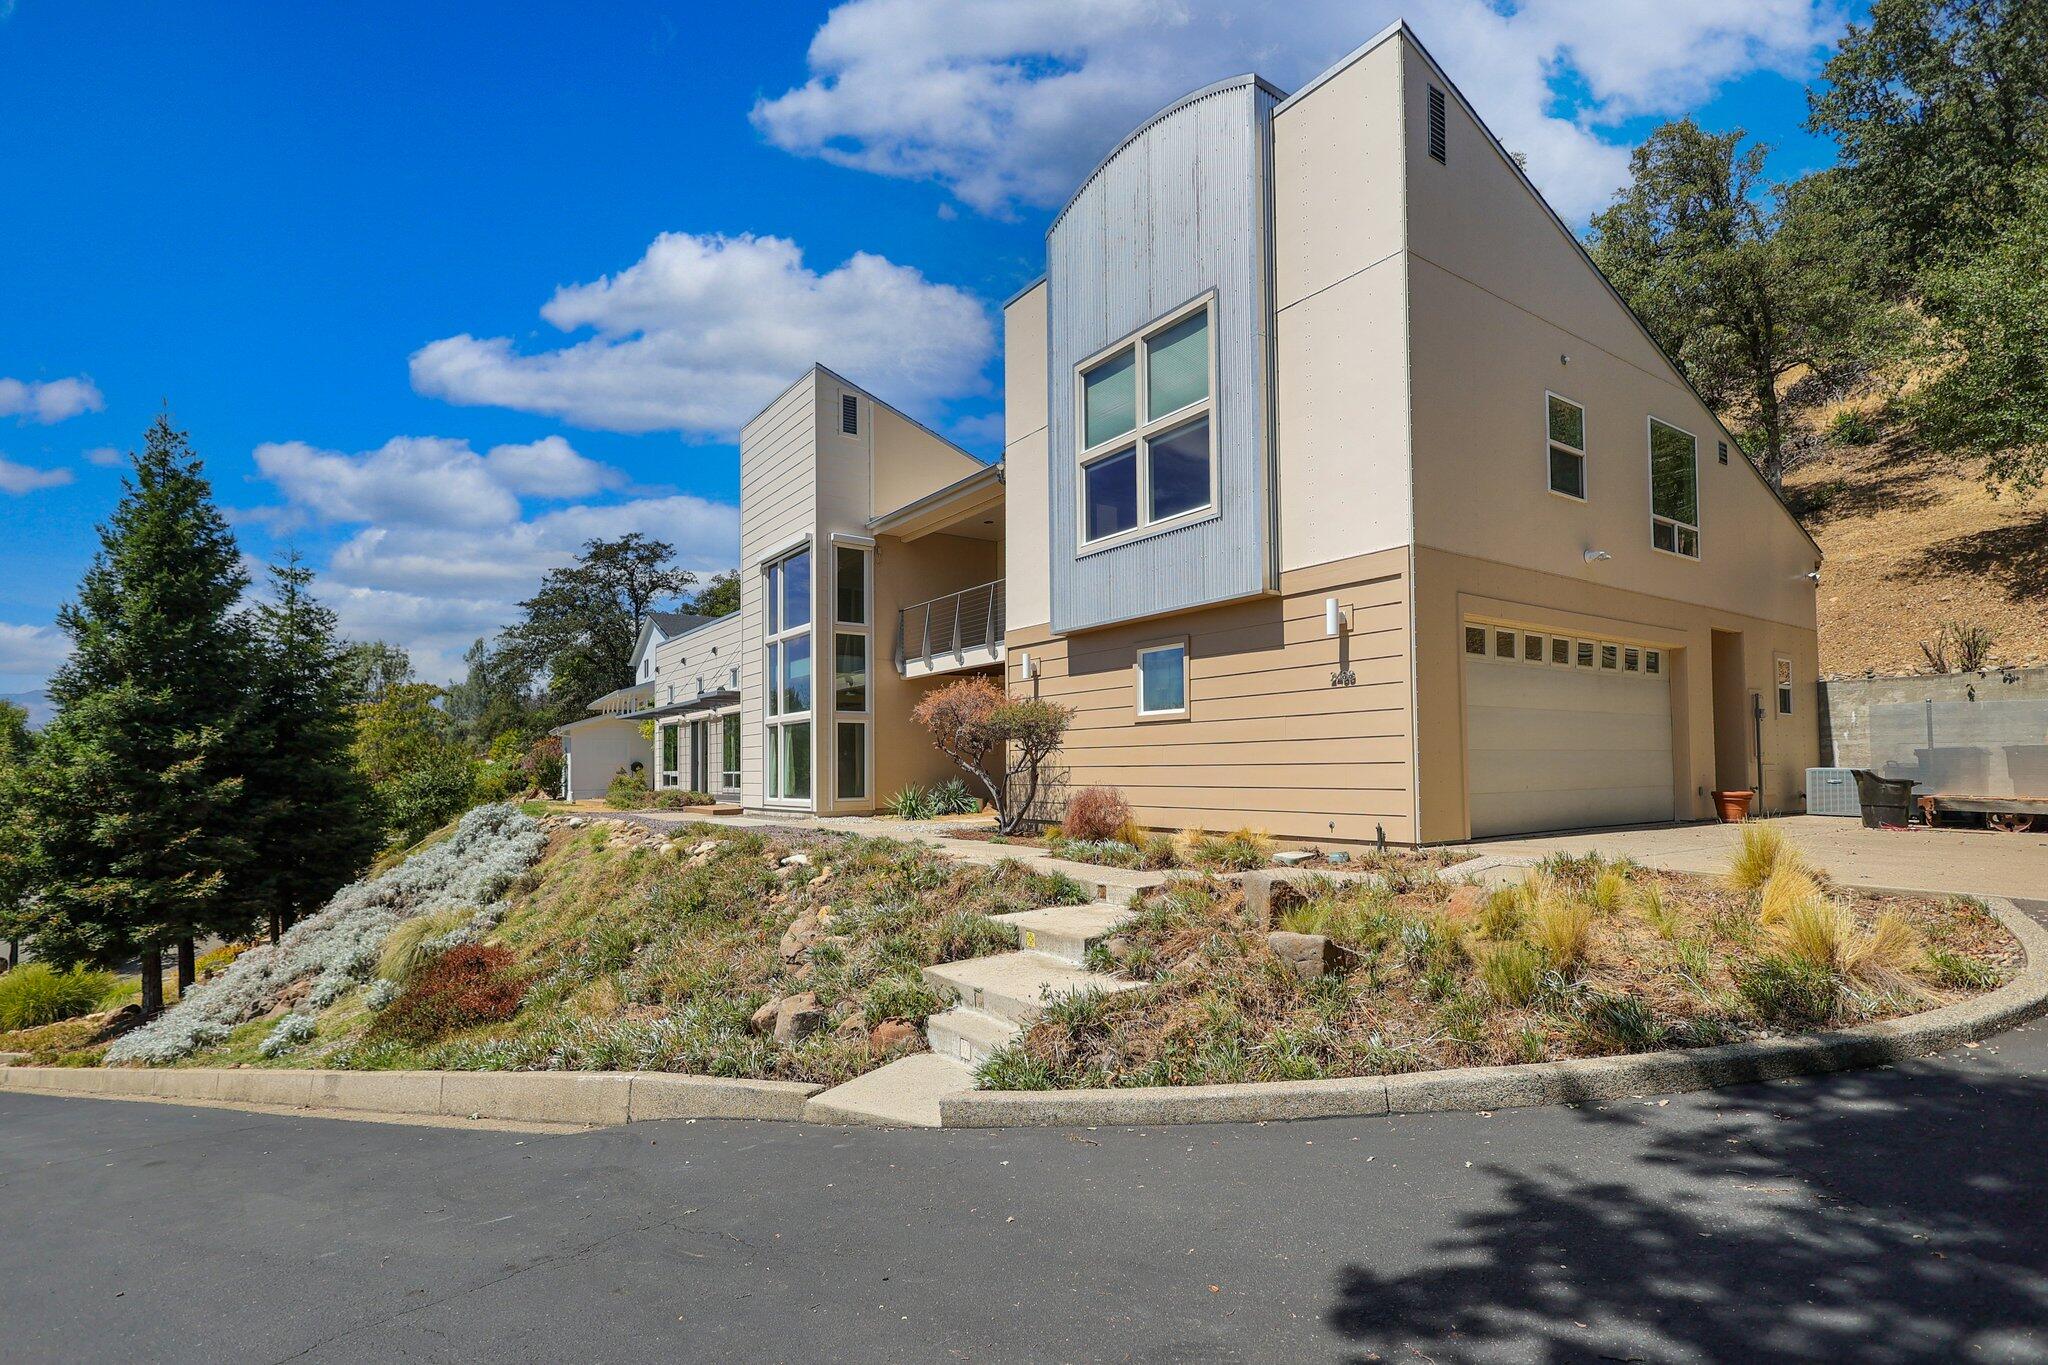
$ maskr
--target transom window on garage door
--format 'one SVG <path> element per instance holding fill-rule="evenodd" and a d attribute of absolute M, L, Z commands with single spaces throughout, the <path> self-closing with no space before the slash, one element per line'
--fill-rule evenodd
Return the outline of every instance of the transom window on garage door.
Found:
<path fill-rule="evenodd" d="M 1667 672 L 1667 656 L 1664 650 L 1593 637 L 1560 635 L 1497 623 L 1467 621 L 1464 626 L 1464 652 L 1468 657 L 1487 658 L 1535 667 L 1560 668 L 1662 677 Z"/>

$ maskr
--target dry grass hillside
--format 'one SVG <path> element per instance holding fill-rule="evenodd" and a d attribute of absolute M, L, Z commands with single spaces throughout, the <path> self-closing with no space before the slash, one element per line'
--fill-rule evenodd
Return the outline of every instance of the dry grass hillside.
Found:
<path fill-rule="evenodd" d="M 1785 478 L 1786 493 L 1825 553 L 1819 596 L 1820 662 L 1823 677 L 1925 672 L 1920 642 L 1934 639 L 1944 622 L 1983 626 L 1996 634 L 1991 661 L 2006 666 L 2048 665 L 2048 494 L 1992 496 L 1975 466 L 1917 449 L 1899 431 L 1879 429 L 1868 445 L 1816 441 L 1817 454 L 1804 459 Z"/>

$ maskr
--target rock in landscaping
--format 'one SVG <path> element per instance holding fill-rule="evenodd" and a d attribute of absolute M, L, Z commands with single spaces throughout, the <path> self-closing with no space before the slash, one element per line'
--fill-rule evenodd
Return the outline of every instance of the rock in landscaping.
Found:
<path fill-rule="evenodd" d="M 572 816 L 567 821 L 567 826 L 572 829 L 579 829 L 583 828 L 586 822 L 582 816 Z"/>
<path fill-rule="evenodd" d="M 752 1032 L 763 1035 L 771 1033 L 776 1025 L 781 999 L 772 997 L 750 1016 L 749 1025 Z"/>
<path fill-rule="evenodd" d="M 827 1013 L 818 1003 L 815 993 L 806 991 L 782 1000 L 778 1007 L 774 1031 L 776 1042 L 792 1043 L 819 1031 L 827 1024 Z"/>
<path fill-rule="evenodd" d="M 1315 856 L 1314 852 L 1306 850 L 1290 850 L 1278 853 L 1274 857 L 1274 861 L 1284 866 L 1293 867 L 1309 861 Z"/>
<path fill-rule="evenodd" d="M 1115 935 L 1104 941 L 1103 946 L 1111 961 L 1120 966 L 1129 960 L 1132 950 L 1132 941 L 1125 935 Z"/>
<path fill-rule="evenodd" d="M 865 1038 L 869 1032 L 862 1016 L 856 1013 L 841 1021 L 834 1031 L 836 1035 L 846 1038 Z"/>
<path fill-rule="evenodd" d="M 1445 906 L 1445 913 L 1451 917 L 1467 918 L 1476 916 L 1483 906 L 1488 894 L 1486 890 L 1478 886 L 1462 885 L 1453 888 Z"/>
<path fill-rule="evenodd" d="M 878 1056 L 920 1036 L 921 1030 L 913 1023 L 900 1019 L 888 1019 L 879 1024 L 869 1033 L 868 1040 L 871 1054 Z"/>
<path fill-rule="evenodd" d="M 1267 936 L 1268 947 L 1303 980 L 1311 980 L 1338 969 L 1344 959 L 1344 951 L 1325 935 L 1295 933 L 1286 931 L 1272 931 Z"/>
<path fill-rule="evenodd" d="M 1240 882 L 1248 911 L 1256 923 L 1271 925 L 1277 924 L 1278 918 L 1289 906 L 1303 902 L 1305 898 L 1299 888 L 1285 878 L 1272 873 L 1252 872 L 1244 875 Z"/>
<path fill-rule="evenodd" d="M 812 861 L 808 855 L 797 851 L 788 855 L 782 859 L 780 865 L 785 868 L 806 867 L 810 866 Z"/>
<path fill-rule="evenodd" d="M 704 856 L 716 853 L 719 844 L 714 840 L 706 839 L 695 845 L 690 851 L 692 856 Z"/>
<path fill-rule="evenodd" d="M 822 933 L 819 916 L 807 910 L 797 918 L 781 937 L 779 944 L 780 955 L 786 960 L 794 960 L 802 955 L 807 949 Z"/>

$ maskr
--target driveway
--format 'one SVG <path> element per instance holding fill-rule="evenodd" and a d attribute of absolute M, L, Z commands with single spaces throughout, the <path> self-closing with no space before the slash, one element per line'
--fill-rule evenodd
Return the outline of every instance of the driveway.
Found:
<path fill-rule="evenodd" d="M 1772 820 L 1810 860 L 1842 883 L 1913 891 L 1958 892 L 2021 898 L 2048 896 L 2048 835 L 1936 829 L 1870 830 L 1851 818 L 1800 815 Z M 1723 873 L 1739 837 L 1734 827 L 1714 823 L 1597 831 L 1482 841 L 1469 846 L 1480 853 L 1541 856 L 1553 852 L 1597 851 L 1610 856 L 1628 856 L 1648 865 L 1672 870 Z"/>

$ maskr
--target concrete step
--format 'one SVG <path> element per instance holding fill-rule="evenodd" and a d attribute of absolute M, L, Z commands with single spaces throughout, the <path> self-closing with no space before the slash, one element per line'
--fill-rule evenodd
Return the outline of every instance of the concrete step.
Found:
<path fill-rule="evenodd" d="M 907 1055 L 839 1086 L 818 1093 L 805 1104 L 804 1117 L 809 1121 L 891 1127 L 940 1127 L 939 1102 L 943 1097 L 974 1089 L 973 1073 L 968 1067 L 930 1052 Z"/>
<path fill-rule="evenodd" d="M 957 1006 L 949 1010 L 930 1016 L 926 1022 L 926 1036 L 933 1053 L 970 1068 L 977 1067 L 990 1055 L 1015 1039 L 1021 1031 L 1018 1024 L 983 1011 L 965 1006 Z"/>
<path fill-rule="evenodd" d="M 1108 993 L 1134 988 L 1140 984 L 1081 969 L 1068 961 L 1036 950 L 1011 953 L 925 967 L 924 978 L 931 984 L 956 991 L 962 1004 L 1021 1026 L 1035 1019 L 1049 998 L 1090 990 Z"/>
<path fill-rule="evenodd" d="M 1084 965 L 1088 945 L 1109 936 L 1135 916 L 1126 905 L 1099 900 L 1096 904 L 1081 906 L 1060 906 L 996 915 L 996 919 L 1017 928 L 1021 949 L 1044 953 L 1067 961 L 1077 966 Z"/>

